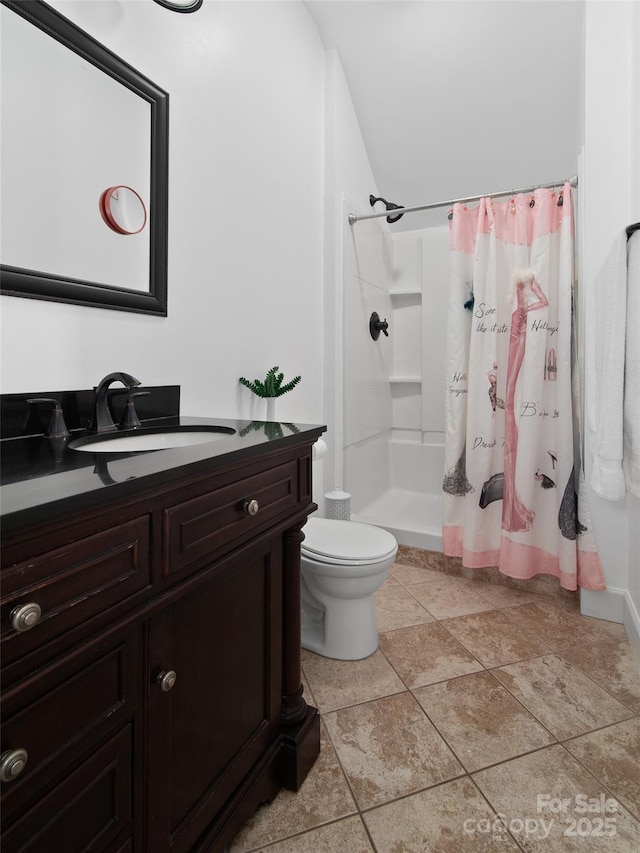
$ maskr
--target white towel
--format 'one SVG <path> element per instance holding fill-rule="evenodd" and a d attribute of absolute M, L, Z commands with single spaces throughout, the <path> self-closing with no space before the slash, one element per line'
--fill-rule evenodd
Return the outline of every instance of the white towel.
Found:
<path fill-rule="evenodd" d="M 623 455 L 623 414 L 625 349 L 627 302 L 627 242 L 625 230 L 615 240 L 602 268 L 595 277 L 593 299 L 588 311 L 590 320 L 587 338 L 587 354 L 591 363 L 589 372 L 595 380 L 595 388 L 590 400 L 589 423 L 593 461 L 591 476 L 591 486 L 596 493 L 607 500 L 619 500 L 625 498 L 625 483 L 622 465 Z"/>
<path fill-rule="evenodd" d="M 635 231 L 628 240 L 627 300 L 625 357 L 624 415 L 623 468 L 627 491 L 640 498 L 640 231 Z"/>

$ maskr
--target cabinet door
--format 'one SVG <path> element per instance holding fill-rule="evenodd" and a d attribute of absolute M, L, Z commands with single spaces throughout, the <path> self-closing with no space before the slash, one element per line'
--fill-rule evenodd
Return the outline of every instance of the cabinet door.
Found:
<path fill-rule="evenodd" d="M 148 694 L 149 751 L 148 756 L 149 799 L 147 829 L 147 851 L 190 851 L 219 814 L 237 787 L 258 770 L 270 750 L 277 752 L 281 707 L 282 609 L 282 550 L 279 538 L 254 544 L 204 572 L 201 583 L 191 583 L 189 591 L 151 620 L 149 641 Z M 175 672 L 175 683 L 171 687 L 171 677 L 162 684 L 163 674 Z"/>

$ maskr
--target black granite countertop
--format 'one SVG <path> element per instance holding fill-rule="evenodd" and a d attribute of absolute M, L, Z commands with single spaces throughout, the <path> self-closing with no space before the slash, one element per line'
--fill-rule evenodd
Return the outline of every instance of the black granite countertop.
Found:
<path fill-rule="evenodd" d="M 257 456 L 268 446 L 270 450 L 283 449 L 304 442 L 314 442 L 326 430 L 326 426 L 316 425 L 177 416 L 145 421 L 138 433 L 161 429 L 218 425 L 234 430 L 233 434 L 217 436 L 213 442 L 177 448 L 137 452 L 97 453 L 74 450 L 67 445 L 85 434 L 75 430 L 70 440 L 49 439 L 43 436 L 15 437 L 0 441 L 1 466 L 0 489 L 0 513 L 3 534 L 17 532 L 40 522 L 124 496 L 201 471 L 211 470 Z"/>

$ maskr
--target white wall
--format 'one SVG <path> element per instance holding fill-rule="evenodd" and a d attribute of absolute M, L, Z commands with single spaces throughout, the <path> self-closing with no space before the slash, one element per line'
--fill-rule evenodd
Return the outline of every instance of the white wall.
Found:
<path fill-rule="evenodd" d="M 206 2 L 195 15 L 175 14 L 152 2 L 50 0 L 50 4 L 170 93 L 168 318 L 161 318 L 2 296 L 2 363 L 0 382 L 2 393 L 89 388 L 111 370 L 127 370 L 147 384 L 181 384 L 183 413 L 224 417 L 265 416 L 252 394 L 238 385 L 238 376 L 261 377 L 276 363 L 288 377 L 301 373 L 302 384 L 277 402 L 276 416 L 283 421 L 322 422 L 323 352 L 323 145 L 324 51 L 314 23 L 300 2 Z"/>
<path fill-rule="evenodd" d="M 391 238 L 377 220 L 367 220 L 345 228 L 344 288 L 344 409 L 345 487 L 352 495 L 352 510 L 356 512 L 389 487 L 390 478 L 388 440 L 392 424 L 392 400 L 389 379 L 392 364 L 394 335 L 391 300 L 389 296 L 389 277 Z M 374 341 L 370 335 L 369 324 L 373 311 L 391 323 L 390 336 L 381 335 Z M 350 204 L 349 212 L 364 212 Z"/>
<path fill-rule="evenodd" d="M 345 433 L 343 444 L 347 447 L 389 430 L 392 424 L 392 405 L 389 381 L 393 355 L 394 329 L 389 330 L 392 336 L 381 334 L 376 341 L 370 336 L 369 325 L 370 317 L 375 311 L 382 320 L 391 320 L 392 307 L 389 294 L 390 238 L 375 219 L 357 223 L 353 228 L 349 227 L 345 238 L 344 353 Z"/>
<path fill-rule="evenodd" d="M 342 56 L 381 196 L 407 206 L 559 179 L 574 175 L 580 66 L 576 60 L 581 42 L 582 2 L 526 0 L 499 3 L 494 0 L 439 0 L 379 2 L 330 2 L 311 0 L 312 12 L 320 24 L 325 46 L 337 48 Z M 439 210 L 404 217 L 391 231 L 429 227 L 442 223 Z"/>
<path fill-rule="evenodd" d="M 390 278 L 390 290 L 392 306 L 392 327 L 393 359 L 391 371 L 393 406 L 393 440 L 444 443 L 444 410 L 446 365 L 446 322 L 449 293 L 450 261 L 448 228 L 446 224 L 438 227 L 392 234 Z M 430 493 L 440 492 L 441 482 L 424 484 Z M 446 207 L 439 214 L 446 223 Z"/>
<path fill-rule="evenodd" d="M 638 161 L 640 146 L 640 6 L 631 2 L 587 2 L 586 7 L 585 50 L 585 93 L 584 164 L 583 185 L 580 191 L 582 228 L 584 235 L 582 254 L 585 310 L 598 311 L 593 296 L 593 282 L 615 238 L 627 225 L 640 219 L 640 167 Z M 589 496 L 597 543 L 603 564 L 608 591 L 602 594 L 582 592 L 582 612 L 619 620 L 624 617 L 628 630 L 640 631 L 640 501 L 631 497 L 615 503 L 604 501 L 591 491 Z M 585 375 L 586 394 L 590 393 L 592 377 Z M 587 453 L 587 481 L 591 470 L 590 457 Z M 588 349 L 593 343 L 586 337 L 583 345 Z"/>
<path fill-rule="evenodd" d="M 629 164 L 630 174 L 630 210 L 632 222 L 640 221 L 640 153 L 640 9 L 636 3 L 629 32 L 631 54 L 630 61 L 630 95 L 631 111 L 630 144 L 631 160 Z M 640 499 L 628 497 L 629 534 L 628 539 L 628 605 L 625 611 L 625 622 L 629 634 L 634 637 L 637 657 L 640 661 Z"/>
<path fill-rule="evenodd" d="M 353 392 L 359 387 L 358 393 L 366 397 L 366 387 L 381 386 L 384 366 L 373 372 L 366 370 L 367 378 L 357 376 L 359 359 L 363 351 L 375 346 L 368 335 L 363 304 L 383 289 L 387 266 L 385 242 L 389 235 L 377 225 L 358 235 L 347 225 L 347 214 L 356 204 L 360 209 L 377 190 L 342 66 L 336 52 L 330 49 L 326 55 L 325 122 L 325 172 L 326 176 L 325 229 L 327 236 L 325 255 L 325 419 L 329 426 L 327 438 L 329 453 L 325 461 L 325 482 L 328 489 L 346 488 L 343 446 L 365 436 L 364 419 L 353 421 Z M 390 403 L 387 384 L 382 408 L 373 396 L 373 420 L 387 429 L 390 423 Z M 358 479 L 358 491 L 367 489 L 366 483 Z M 385 311 L 382 302 L 374 300 L 379 307 L 370 310 Z M 345 275 L 345 256 L 350 264 L 349 273 Z M 379 348 L 376 355 L 385 354 Z M 374 478 L 379 473 L 371 469 Z"/>
<path fill-rule="evenodd" d="M 391 390 L 393 405 L 393 437 L 412 440 L 420 440 L 421 420 L 421 403 L 425 377 L 423 368 L 422 299 L 423 269 L 423 232 L 412 231 L 401 234 L 393 234 L 390 275 L 390 287 L 392 310 L 390 325 L 393 355 L 391 374 Z M 392 467 L 392 479 L 399 473 L 395 463 Z"/>

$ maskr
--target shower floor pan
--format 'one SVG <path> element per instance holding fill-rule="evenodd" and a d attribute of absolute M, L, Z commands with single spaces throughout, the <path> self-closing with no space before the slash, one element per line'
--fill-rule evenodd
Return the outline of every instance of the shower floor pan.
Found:
<path fill-rule="evenodd" d="M 399 544 L 431 551 L 442 552 L 442 496 L 399 489 L 389 489 L 359 511 L 352 513 L 350 520 L 372 524 L 386 529 L 395 536 Z"/>

